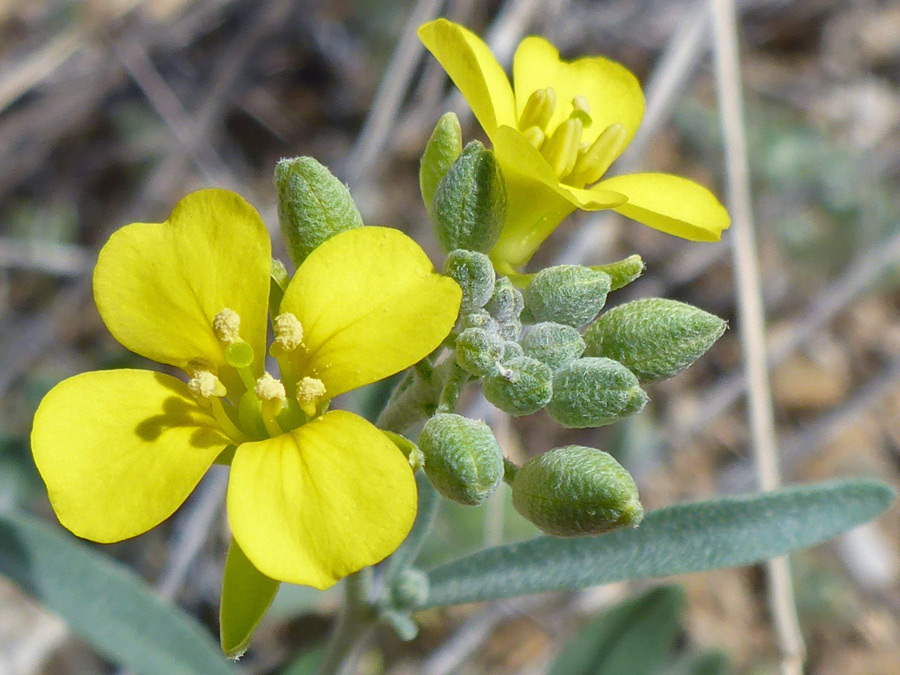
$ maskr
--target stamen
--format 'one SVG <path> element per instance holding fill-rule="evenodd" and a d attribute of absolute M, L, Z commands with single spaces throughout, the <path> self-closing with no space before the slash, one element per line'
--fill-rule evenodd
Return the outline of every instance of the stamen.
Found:
<path fill-rule="evenodd" d="M 187 385 L 190 392 L 195 398 L 209 399 L 213 397 L 222 397 L 226 395 L 227 391 L 225 387 L 217 377 L 211 372 L 207 370 L 200 370 L 195 372 L 193 376 Z"/>
<path fill-rule="evenodd" d="M 286 399 L 285 389 L 282 383 L 266 372 L 257 380 L 254 392 L 261 402 L 261 412 L 264 425 L 270 436 L 280 435 L 283 431 L 276 418 L 281 412 Z"/>
<path fill-rule="evenodd" d="M 254 391 L 257 397 L 262 401 L 270 401 L 277 400 L 283 402 L 286 398 L 284 386 L 270 374 L 266 372 L 256 381 Z"/>
<path fill-rule="evenodd" d="M 285 352 L 291 352 L 302 344 L 303 334 L 303 329 L 301 324 L 294 314 L 287 312 L 278 315 L 274 321 L 275 343 L 279 345 Z"/>
<path fill-rule="evenodd" d="M 222 430 L 230 438 L 239 444 L 248 440 L 247 435 L 236 426 L 226 411 L 220 398 L 212 398 L 210 401 L 210 408 L 213 415 Z"/>
<path fill-rule="evenodd" d="M 621 124 L 615 123 L 603 130 L 587 151 L 581 152 L 570 174 L 566 179 L 566 183 L 579 187 L 594 183 L 602 177 L 625 146 L 627 134 L 625 127 Z"/>
<path fill-rule="evenodd" d="M 230 345 L 239 341 L 240 317 L 236 312 L 228 308 L 226 308 L 217 313 L 213 320 L 213 329 L 217 338 L 225 345 Z"/>
<path fill-rule="evenodd" d="M 523 135 L 536 149 L 540 150 L 546 138 L 545 134 L 538 126 L 534 125 L 534 126 L 529 127 L 522 132 Z"/>
<path fill-rule="evenodd" d="M 556 98 L 554 90 L 549 87 L 545 89 L 538 89 L 531 94 L 526 102 L 521 116 L 519 122 L 519 129 L 523 131 L 532 126 L 537 126 L 540 130 L 545 130 L 554 112 L 556 103 Z"/>
<path fill-rule="evenodd" d="M 304 413 L 311 417 L 315 416 L 317 409 L 317 402 L 325 395 L 326 391 L 324 383 L 319 379 L 310 377 L 303 377 L 297 386 L 297 399 Z"/>
<path fill-rule="evenodd" d="M 550 164 L 557 176 L 563 177 L 569 174 L 574 167 L 578 157 L 578 151 L 580 146 L 583 127 L 581 120 L 570 118 L 559 125 L 552 135 L 544 144 L 541 153 Z"/>

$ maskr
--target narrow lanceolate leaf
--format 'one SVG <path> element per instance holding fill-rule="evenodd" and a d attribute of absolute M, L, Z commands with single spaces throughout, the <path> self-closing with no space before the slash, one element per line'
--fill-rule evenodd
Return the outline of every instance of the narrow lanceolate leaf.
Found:
<path fill-rule="evenodd" d="M 0 514 L 0 573 L 12 579 L 47 608 L 61 615 L 71 628 L 108 659 L 132 671 L 145 675 L 164 673 L 175 675 L 234 675 L 237 671 L 228 665 L 209 634 L 191 618 L 154 595 L 144 582 L 124 567 L 32 517 L 16 513 Z"/>
<path fill-rule="evenodd" d="M 620 675 L 644 675 L 648 673 L 661 672 L 660 667 L 673 647 L 680 629 L 679 620 L 685 603 L 684 592 L 677 586 L 662 586 L 626 601 L 605 612 L 581 630 L 576 638 L 564 646 L 550 668 L 549 675 L 593 675 L 601 673 Z"/>
<path fill-rule="evenodd" d="M 423 607 L 442 606 L 564 589 L 571 589 L 638 578 L 657 577 L 751 564 L 823 542 L 877 516 L 895 497 L 890 487 L 873 480 L 846 480 L 782 490 L 778 492 L 679 505 L 648 513 L 640 527 L 586 538 L 563 539 L 546 536 L 517 544 L 490 548 L 437 567 L 429 572 L 430 595 Z"/>

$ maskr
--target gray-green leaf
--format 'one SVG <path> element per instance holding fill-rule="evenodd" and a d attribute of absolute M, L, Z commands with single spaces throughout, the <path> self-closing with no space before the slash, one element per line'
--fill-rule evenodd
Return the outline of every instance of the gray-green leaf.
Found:
<path fill-rule="evenodd" d="M 823 542 L 875 517 L 889 505 L 895 495 L 889 487 L 877 481 L 861 479 L 840 481 L 786 489 L 772 493 L 724 498 L 669 507 L 648 514 L 639 528 L 622 530 L 588 538 L 562 539 L 546 536 L 515 544 L 490 548 L 437 567 L 429 572 L 430 594 L 424 606 L 442 606 L 564 589 L 571 589 L 638 578 L 657 577 L 751 564 Z"/>
<path fill-rule="evenodd" d="M 657 671 L 673 647 L 680 628 L 679 619 L 685 603 L 684 592 L 677 586 L 662 586 L 626 601 L 609 610 L 583 628 L 575 639 L 566 645 L 554 661 L 548 675 L 592 675 L 606 673 L 618 675 L 643 675 Z"/>
<path fill-rule="evenodd" d="M 232 675 L 239 671 L 229 666 L 209 634 L 190 617 L 158 598 L 144 582 L 127 568 L 79 543 L 71 536 L 55 531 L 36 518 L 17 513 L 0 514 L 0 572 L 13 580 L 45 606 L 63 617 L 71 628 L 108 659 L 135 672 L 150 675 L 165 673 L 176 675 Z"/>

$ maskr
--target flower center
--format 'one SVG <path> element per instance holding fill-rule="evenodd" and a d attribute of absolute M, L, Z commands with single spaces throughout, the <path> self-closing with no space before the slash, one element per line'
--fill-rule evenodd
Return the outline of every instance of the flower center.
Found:
<path fill-rule="evenodd" d="M 193 362 L 188 389 L 200 405 L 211 412 L 225 433 L 237 443 L 250 439 L 257 440 L 287 432 L 303 424 L 327 408 L 326 389 L 321 380 L 305 376 L 298 383 L 291 354 L 302 347 L 303 329 L 298 319 L 291 313 L 280 314 L 272 321 L 275 337 L 269 351 L 278 363 L 281 381 L 266 371 L 257 379 L 253 368 L 256 358 L 252 346 L 240 337 L 240 315 L 228 308 L 223 308 L 213 319 L 212 328 L 222 347 L 225 363 L 236 371 L 243 386 L 239 391 L 229 391 L 216 375 L 212 366 L 200 359 Z"/>
<path fill-rule="evenodd" d="M 558 124 L 554 130 L 548 129 L 549 123 L 556 109 L 556 96 L 553 88 L 537 89 L 530 95 L 524 107 L 518 123 L 519 130 L 534 147 L 540 151 L 562 183 L 580 188 L 593 183 L 600 179 L 624 147 L 626 139 L 626 130 L 621 124 L 615 123 L 605 128 L 591 144 L 582 143 L 582 137 L 585 129 L 591 126 L 590 104 L 586 97 L 577 94 L 572 100 L 572 111 L 567 119 Z"/>

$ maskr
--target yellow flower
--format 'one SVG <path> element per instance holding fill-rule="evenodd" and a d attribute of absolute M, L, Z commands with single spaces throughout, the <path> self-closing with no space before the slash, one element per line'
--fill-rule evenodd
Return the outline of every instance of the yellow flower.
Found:
<path fill-rule="evenodd" d="M 201 190 L 180 201 L 164 224 L 131 223 L 113 235 L 100 253 L 93 280 L 96 303 L 108 330 L 131 351 L 185 371 L 190 381 L 151 371 L 128 369 L 82 373 L 60 383 L 45 396 L 35 416 L 32 438 L 33 454 L 60 522 L 75 534 L 99 542 L 114 542 L 143 533 L 172 515 L 215 461 L 232 464 L 226 504 L 234 541 L 256 569 L 268 577 L 322 589 L 392 553 L 409 532 L 416 511 L 416 484 L 405 456 L 381 431 L 360 417 L 342 410 L 326 411 L 332 397 L 398 372 L 423 358 L 441 343 L 456 319 L 461 293 L 456 283 L 437 274 L 421 249 L 400 231 L 366 226 L 334 236 L 309 255 L 287 287 L 273 326 L 277 337 L 270 351 L 281 367 L 281 381 L 264 371 L 271 258 L 269 235 L 258 213 L 237 194 L 220 190 Z"/>
<path fill-rule="evenodd" d="M 513 64 L 513 86 L 485 43 L 478 36 L 459 25 L 441 18 L 419 27 L 418 35 L 461 91 L 492 143 L 508 187 L 508 214 L 502 233 L 491 255 L 501 269 L 523 265 L 565 217 L 577 208 L 591 211 L 611 209 L 661 231 L 694 241 L 718 241 L 731 222 L 726 210 L 708 190 L 686 178 L 660 173 L 629 174 L 600 180 L 633 137 L 644 114 L 644 98 L 637 78 L 622 65 L 601 57 L 584 57 L 571 62 L 560 60 L 558 50 L 541 37 L 528 37 L 518 45 Z"/>

